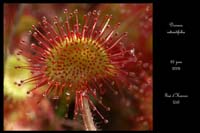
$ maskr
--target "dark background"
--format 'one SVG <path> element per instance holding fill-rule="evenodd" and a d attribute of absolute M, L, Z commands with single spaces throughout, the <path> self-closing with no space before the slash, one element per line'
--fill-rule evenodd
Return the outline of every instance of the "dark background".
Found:
<path fill-rule="evenodd" d="M 198 52 L 196 52 L 197 48 L 197 42 L 195 42 L 196 35 L 193 31 L 197 30 L 198 25 L 196 25 L 197 21 L 197 9 L 199 9 L 195 7 L 196 4 L 190 1 L 185 2 L 181 1 L 154 1 L 154 40 L 153 44 L 154 56 L 154 77 L 153 75 L 154 83 L 154 130 L 157 132 L 183 132 L 191 132 L 198 128 L 197 123 L 199 115 L 197 111 L 198 106 L 196 97 L 198 97 L 198 78 L 199 80 L 197 72 L 198 70 L 197 64 L 198 62 Z M 182 24 L 186 33 L 185 35 L 177 37 L 176 35 L 167 35 L 165 31 L 169 29 L 169 22 L 173 22 L 177 24 Z M 164 98 L 164 93 L 166 92 L 170 93 L 179 92 L 182 94 L 186 94 L 189 96 L 187 99 L 183 99 L 179 105 L 173 105 L 171 100 Z M 181 60 L 183 63 L 180 71 L 175 72 L 171 71 L 170 62 L 171 59 Z"/>

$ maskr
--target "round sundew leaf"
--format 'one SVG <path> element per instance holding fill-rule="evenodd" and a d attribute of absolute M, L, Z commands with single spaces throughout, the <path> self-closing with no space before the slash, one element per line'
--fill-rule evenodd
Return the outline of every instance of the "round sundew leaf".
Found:
<path fill-rule="evenodd" d="M 24 84 L 23 86 L 19 86 L 14 83 L 16 82 L 20 82 L 21 79 L 25 79 L 30 76 L 31 76 L 30 70 L 17 70 L 16 71 L 15 66 L 22 65 L 26 62 L 25 57 L 19 56 L 18 55 L 18 59 L 15 55 L 10 55 L 5 62 L 4 67 L 4 95 L 6 95 L 16 100 L 21 100 L 26 98 L 27 96 L 27 91 L 31 89 L 32 87 L 32 85 L 30 84 Z"/>
<path fill-rule="evenodd" d="M 117 82 L 116 89 L 121 90 L 130 84 L 131 80 L 129 80 L 130 76 L 128 66 L 132 62 L 135 67 L 137 75 L 139 76 L 143 62 L 141 59 L 142 54 L 138 54 L 133 52 L 134 56 L 130 54 L 130 49 L 126 47 L 132 48 L 126 39 L 130 37 L 131 39 L 136 40 L 136 44 L 141 47 L 142 50 L 147 37 L 145 36 L 141 36 L 143 30 L 140 30 L 144 23 L 141 23 L 141 27 L 139 26 L 140 20 L 137 15 L 134 19 L 134 23 L 132 23 L 133 19 L 129 17 L 124 24 L 122 24 L 120 30 L 118 20 L 116 26 L 112 26 L 111 18 L 116 19 L 110 15 L 100 18 L 97 23 L 98 14 L 96 14 L 96 10 L 86 13 L 88 14 L 81 17 L 85 20 L 79 20 L 80 14 L 77 14 L 77 10 L 71 13 L 65 8 L 64 13 L 67 18 L 62 21 L 56 16 L 51 22 L 44 16 L 39 26 L 32 26 L 32 34 L 31 34 L 37 43 L 31 44 L 32 55 L 27 51 L 30 47 L 25 47 L 30 45 L 25 42 L 19 46 L 24 53 L 23 55 L 29 58 L 32 65 L 19 67 L 22 69 L 30 69 L 37 77 L 29 77 L 28 83 L 33 81 L 38 83 L 33 90 L 41 93 L 42 95 L 52 99 L 57 104 L 54 109 L 57 116 L 62 117 L 70 116 L 70 108 L 66 107 L 69 105 L 75 105 L 73 113 L 76 120 L 79 116 L 79 112 L 83 117 L 85 112 L 83 106 L 84 98 L 88 99 L 91 110 L 96 111 L 96 112 L 106 124 L 108 122 L 96 107 L 95 102 L 103 107 L 108 112 L 110 108 L 103 104 L 103 97 L 99 97 L 99 95 L 104 95 L 110 89 L 115 92 L 115 87 L 111 85 L 113 80 Z M 130 36 L 127 35 L 127 32 L 122 33 L 127 27 L 130 32 Z M 140 79 L 131 79 L 138 84 L 140 84 Z M 125 100 L 126 107 L 130 106 L 130 102 Z M 76 103 L 69 104 L 71 99 Z M 44 87 L 46 88 L 43 92 L 40 87 Z M 139 14 L 143 12 L 145 10 L 140 10 Z M 21 76 L 22 83 L 24 78 Z M 114 14 L 116 18 L 119 15 Z M 71 95 L 74 95 L 73 100 Z M 103 18 L 102 23 L 101 18 Z"/>

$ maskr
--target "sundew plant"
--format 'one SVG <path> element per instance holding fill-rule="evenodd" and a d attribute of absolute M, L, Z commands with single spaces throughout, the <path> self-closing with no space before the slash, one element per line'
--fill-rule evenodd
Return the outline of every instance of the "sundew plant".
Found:
<path fill-rule="evenodd" d="M 4 4 L 4 48 L 4 115 L 4 130 L 110 130 L 114 129 L 125 130 L 152 130 L 152 4 L 50 4 Z M 45 124 L 45 120 L 51 121 Z M 30 126 L 32 121 L 34 125 Z M 17 105 L 17 108 L 12 107 Z M 18 106 L 24 106 L 23 108 Z M 122 123 L 119 127 L 119 123 Z M 16 13 L 10 12 L 15 11 Z M 50 114 L 47 116 L 43 115 Z M 7 15 L 12 14 L 12 16 Z"/>

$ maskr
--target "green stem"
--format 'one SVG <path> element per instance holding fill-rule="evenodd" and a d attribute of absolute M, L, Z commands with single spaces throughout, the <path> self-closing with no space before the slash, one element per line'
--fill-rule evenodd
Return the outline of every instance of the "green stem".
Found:
<path fill-rule="evenodd" d="M 83 116 L 83 120 L 85 127 L 85 129 L 88 131 L 96 131 L 97 130 L 94 123 L 90 108 L 88 103 L 88 99 L 84 97 L 83 98 L 82 102 L 83 100 L 83 114 L 82 118 Z"/>

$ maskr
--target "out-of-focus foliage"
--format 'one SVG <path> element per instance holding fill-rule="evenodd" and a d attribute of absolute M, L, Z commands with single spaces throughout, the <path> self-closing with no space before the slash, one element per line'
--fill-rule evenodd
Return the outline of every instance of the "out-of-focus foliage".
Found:
<path fill-rule="evenodd" d="M 25 79 L 32 74 L 30 72 L 29 70 L 16 71 L 15 66 L 26 63 L 25 57 L 21 56 L 17 58 L 15 55 L 10 55 L 5 62 L 4 67 L 4 95 L 10 97 L 11 99 L 18 100 L 25 100 L 23 99 L 27 98 L 27 91 L 31 89 L 32 85 L 28 84 L 27 84 L 23 86 L 18 86 L 14 83 L 16 82 L 20 82 L 21 79 Z"/>

